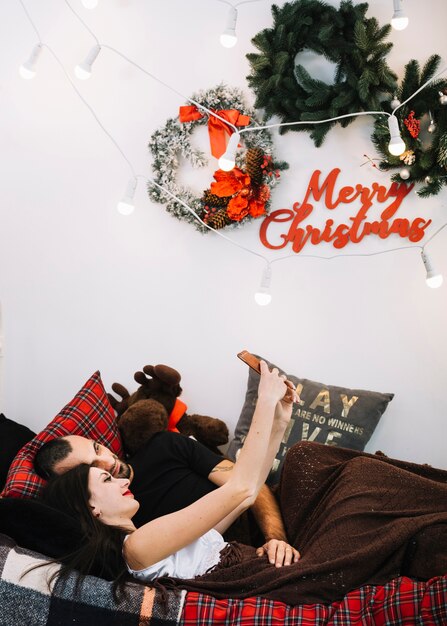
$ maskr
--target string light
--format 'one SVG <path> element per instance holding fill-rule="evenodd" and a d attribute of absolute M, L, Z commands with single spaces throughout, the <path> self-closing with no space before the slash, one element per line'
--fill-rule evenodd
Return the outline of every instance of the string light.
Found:
<path fill-rule="evenodd" d="M 392 17 L 391 22 L 392 27 L 396 30 L 403 30 L 408 26 L 409 20 L 402 8 L 401 0 L 393 0 L 394 12 Z"/>
<path fill-rule="evenodd" d="M 225 153 L 219 158 L 218 163 L 220 168 L 224 171 L 228 171 L 232 170 L 235 166 L 235 158 L 237 149 L 240 139 L 240 132 L 234 132 L 230 137 Z"/>
<path fill-rule="evenodd" d="M 406 150 L 406 146 L 401 136 L 400 131 L 398 120 L 394 114 L 393 114 L 388 117 L 388 125 L 390 133 L 390 141 L 388 145 L 389 152 L 393 155 L 398 156 L 402 154 Z"/>
<path fill-rule="evenodd" d="M 235 132 L 237 132 L 237 127 L 233 124 L 220 116 L 214 111 L 208 108 L 191 98 L 188 98 L 170 85 L 142 67 L 118 50 L 105 44 L 100 45 L 100 42 L 95 34 L 77 12 L 72 7 L 68 0 L 64 0 L 68 8 L 90 34 L 96 42 L 97 46 L 107 49 L 113 52 L 148 76 L 174 93 L 178 95 L 183 99 L 186 100 L 211 116 L 219 120 L 230 128 Z M 23 3 L 23 0 L 19 0 L 30 22 L 34 26 L 32 19 Z M 238 4 L 243 4 L 246 2 L 252 2 L 260 0 L 246 0 Z M 219 0 L 228 3 L 227 0 Z"/>
<path fill-rule="evenodd" d="M 426 282 L 429 287 L 433 288 L 437 288 L 441 286 L 443 282 L 443 276 L 435 270 L 431 260 L 424 247 L 421 252 L 421 256 L 426 272 Z"/>
<path fill-rule="evenodd" d="M 75 73 L 78 78 L 82 80 L 86 80 L 90 78 L 92 71 L 92 66 L 98 55 L 101 49 L 100 45 L 96 44 L 92 48 L 83 62 L 75 66 Z"/>
<path fill-rule="evenodd" d="M 231 48 L 235 46 L 237 42 L 236 28 L 237 18 L 237 9 L 233 6 L 231 6 L 228 14 L 226 27 L 224 31 L 220 36 L 220 42 L 223 46 L 227 48 Z"/>
<path fill-rule="evenodd" d="M 346 114 L 339 116 L 323 120 L 301 121 L 272 124 L 261 126 L 257 125 L 238 130 L 236 126 L 226 120 L 213 111 L 192 99 L 185 96 L 150 72 L 146 70 L 119 51 L 112 47 L 103 44 L 102 47 L 111 50 L 144 73 L 158 82 L 170 90 L 222 122 L 231 128 L 236 133 L 251 132 L 278 127 L 282 127 L 307 124 L 323 124 L 328 122 L 337 121 L 347 118 L 368 115 L 381 115 L 390 116 L 390 113 L 383 111 L 364 111 Z M 403 106 L 429 84 L 434 81 L 437 77 L 446 71 L 447 67 L 444 67 L 422 85 L 401 104 L 398 99 L 394 99 L 393 104 L 396 105 L 393 111 L 393 116 L 397 109 Z M 99 47 L 99 42 L 96 36 L 84 21 L 71 6 L 68 0 L 64 0 L 66 4 L 77 18 L 89 32 L 95 40 Z M 244 0 L 235 6 L 239 6 L 243 4 L 261 1 L 259 0 Z M 31 17 L 24 7 L 26 13 L 28 18 L 34 26 Z M 217 0 L 232 6 L 228 0 Z M 23 0 L 19 0 L 19 2 L 23 5 Z"/>
<path fill-rule="evenodd" d="M 117 203 L 117 211 L 123 215 L 129 215 L 133 212 L 135 208 L 134 203 L 134 198 L 137 185 L 137 178 L 133 176 L 129 181 L 127 185 L 125 193 L 121 200 Z"/>
<path fill-rule="evenodd" d="M 271 266 L 268 262 L 264 269 L 259 289 L 254 295 L 254 299 L 258 305 L 263 306 L 270 304 L 272 297 L 270 292 L 271 274 Z"/>
<path fill-rule="evenodd" d="M 227 48 L 231 48 L 235 46 L 237 42 L 236 28 L 238 11 L 236 7 L 245 4 L 260 1 L 258 0 L 243 0 L 235 4 L 233 4 L 227 0 L 217 0 L 230 6 L 229 13 L 228 11 L 227 18 L 226 27 L 224 31 L 220 36 L 220 42 L 223 46 Z"/>
<path fill-rule="evenodd" d="M 291 257 L 298 258 L 316 258 L 324 260 L 331 260 L 343 257 L 372 256 L 417 247 L 421 249 L 426 260 L 427 254 L 422 246 L 403 246 L 398 248 L 371 253 L 338 254 L 334 256 L 308 255 L 310 254 L 289 255 L 277 258 L 269 262 L 265 256 L 240 244 L 206 224 L 192 208 L 180 198 L 150 178 L 140 175 L 136 175 L 131 163 L 116 141 L 103 125 L 90 105 L 81 94 L 73 83 L 60 60 L 48 45 L 42 43 L 38 32 L 22 0 L 19 1 L 38 36 L 41 47 L 45 46 L 50 52 L 60 66 L 66 77 L 81 100 L 90 111 L 100 127 L 114 144 L 130 167 L 133 177 L 129 182 L 124 196 L 121 202 L 129 207 L 133 205 L 133 197 L 137 183 L 137 178 L 142 178 L 165 194 L 169 195 L 185 207 L 203 225 L 231 244 L 249 253 L 259 257 L 267 264 L 262 277 L 261 286 L 257 293 L 259 298 L 264 300 L 263 305 L 271 301 L 269 290 L 271 278 L 271 264 Z M 236 127 L 202 105 L 189 98 L 185 97 L 173 88 L 145 70 L 118 51 L 108 46 L 101 46 L 110 49 L 161 84 L 190 102 L 225 122 L 235 131 L 231 137 L 225 155 L 230 157 L 229 162 L 235 154 L 241 133 L 257 131 L 267 128 L 300 124 L 312 124 L 325 123 L 353 116 L 368 115 L 385 115 L 395 121 L 389 122 L 390 135 L 400 138 L 399 126 L 393 110 L 393 115 L 383 111 L 370 111 L 348 114 L 326 120 L 282 123 L 269 125 L 248 127 L 238 131 Z M 67 5 L 90 32 L 98 43 L 86 59 L 90 61 L 90 69 L 101 48 L 95 35 L 65 0 Z M 430 263 L 427 272 L 427 284 L 434 287 L 442 285 L 442 276 L 433 271 L 433 267 Z M 410 100 L 419 92 L 447 69 L 443 68 L 402 103 L 397 106 L 395 110 L 406 104 Z M 447 226 L 446 222 L 425 242 L 425 246 Z M 94 58 L 89 60 L 94 50 Z M 427 267 L 425 259 L 423 264 Z M 440 95 L 445 95 L 440 91 Z"/>
<path fill-rule="evenodd" d="M 42 44 L 39 43 L 35 45 L 28 60 L 20 66 L 19 71 L 21 77 L 25 79 L 32 79 L 36 76 L 36 71 L 35 67 L 42 50 Z"/>

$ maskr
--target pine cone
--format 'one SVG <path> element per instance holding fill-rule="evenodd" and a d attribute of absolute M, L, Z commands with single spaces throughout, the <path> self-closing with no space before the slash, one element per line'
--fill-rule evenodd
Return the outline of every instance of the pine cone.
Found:
<path fill-rule="evenodd" d="M 228 216 L 225 208 L 222 208 L 217 211 L 213 213 L 209 213 L 207 217 L 204 221 L 210 226 L 216 230 L 224 227 L 231 222 L 230 218 Z"/>
<path fill-rule="evenodd" d="M 221 208 L 225 208 L 228 204 L 228 203 L 232 196 L 222 197 L 218 196 L 214 194 L 212 194 L 210 190 L 205 190 L 202 200 L 206 206 L 211 207 Z"/>
<path fill-rule="evenodd" d="M 250 177 L 253 186 L 258 186 L 262 184 L 263 172 L 261 167 L 263 163 L 264 158 L 264 154 L 261 148 L 256 147 L 248 149 L 246 156 L 246 165 L 245 170 Z"/>

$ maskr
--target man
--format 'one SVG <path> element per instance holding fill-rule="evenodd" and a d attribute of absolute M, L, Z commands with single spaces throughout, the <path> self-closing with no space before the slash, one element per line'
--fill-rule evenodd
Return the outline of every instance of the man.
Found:
<path fill-rule="evenodd" d="M 68 436 L 50 441 L 38 451 L 34 462 L 37 473 L 46 480 L 55 474 L 60 474 L 83 462 L 107 470 L 115 477 L 129 477 L 132 481 L 132 490 L 141 507 L 133 520 L 138 527 L 155 518 L 183 508 L 227 481 L 234 463 L 215 454 L 196 441 L 177 433 L 161 432 L 155 435 L 126 463 L 98 442 L 79 436 Z M 264 484 L 251 511 L 265 540 L 264 546 L 259 549 L 259 555 L 267 552 L 272 563 L 279 561 L 287 545 L 286 535 L 280 511 L 276 499 L 268 487 Z M 227 540 L 240 539 L 258 546 L 263 542 L 259 532 L 253 532 L 253 527 L 244 516 L 234 524 L 226 535 Z"/>

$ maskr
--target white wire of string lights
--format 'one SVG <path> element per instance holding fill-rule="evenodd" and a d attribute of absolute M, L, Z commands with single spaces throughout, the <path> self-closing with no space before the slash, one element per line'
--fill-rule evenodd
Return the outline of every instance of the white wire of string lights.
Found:
<path fill-rule="evenodd" d="M 237 242 L 205 223 L 187 203 L 149 177 L 136 173 L 131 162 L 115 139 L 102 123 L 93 108 L 81 94 L 54 50 L 43 41 L 36 25 L 23 1 L 18 0 L 37 36 L 38 42 L 34 47 L 29 58 L 19 69 L 22 78 L 33 78 L 36 73 L 36 66 L 43 48 L 47 49 L 60 67 L 68 81 L 82 102 L 88 109 L 99 126 L 115 146 L 131 170 L 131 177 L 128 182 L 124 195 L 116 207 L 124 215 L 130 214 L 134 208 L 133 202 L 138 179 L 142 179 L 177 201 L 203 225 L 233 245 L 264 260 L 264 267 L 260 285 L 255 294 L 255 301 L 261 305 L 269 304 L 271 300 L 270 290 L 272 271 L 272 264 L 288 258 L 297 258 L 296 254 L 283 256 L 272 260 L 257 252 Z M 395 112 L 440 75 L 446 71 L 447 67 L 442 69 L 402 103 L 396 103 L 391 114 L 383 111 L 364 111 L 312 122 L 292 122 L 252 126 L 240 130 L 232 124 L 204 106 L 179 92 L 173 87 L 142 67 L 118 50 L 106 44 L 101 44 L 95 34 L 73 8 L 67 0 L 64 1 L 67 6 L 93 37 L 96 43 L 83 62 L 76 66 L 75 73 L 81 79 L 89 78 L 92 72 L 92 66 L 102 48 L 112 51 L 145 74 L 180 97 L 222 121 L 233 130 L 228 143 L 226 151 L 219 160 L 219 166 L 228 171 L 234 167 L 234 159 L 241 134 L 278 127 L 305 124 L 321 124 L 349 117 L 368 115 L 387 115 L 390 134 L 389 150 L 393 154 L 402 154 L 405 149 Z M 404 246 L 372 253 L 339 254 L 331 256 L 300 254 L 298 258 L 315 258 L 325 260 L 332 260 L 343 257 L 363 257 L 395 252 L 399 250 L 417 248 L 421 250 L 421 256 L 426 272 L 426 284 L 431 287 L 439 287 L 443 281 L 442 275 L 436 271 L 430 257 L 425 249 L 426 245 L 446 227 L 446 222 L 421 246 Z M 233 6 L 250 2 L 255 2 L 260 0 L 245 0 Z M 218 0 L 229 4 L 227 0 Z"/>

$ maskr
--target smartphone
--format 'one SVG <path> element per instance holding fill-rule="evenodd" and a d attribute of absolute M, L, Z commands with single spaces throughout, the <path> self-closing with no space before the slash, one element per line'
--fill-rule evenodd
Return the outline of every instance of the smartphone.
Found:
<path fill-rule="evenodd" d="M 259 374 L 261 373 L 260 364 L 260 359 L 255 356 L 246 350 L 244 350 L 237 354 L 238 358 L 239 358 L 251 368 Z M 289 389 L 295 390 L 295 387 L 294 383 L 287 379 L 285 379 L 284 382 Z"/>
<path fill-rule="evenodd" d="M 246 350 L 243 350 L 237 354 L 238 358 L 239 358 L 251 368 L 259 374 L 261 373 L 260 364 L 260 359 L 255 356 Z"/>

